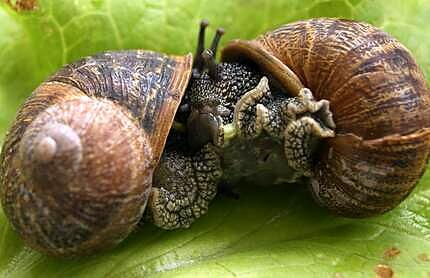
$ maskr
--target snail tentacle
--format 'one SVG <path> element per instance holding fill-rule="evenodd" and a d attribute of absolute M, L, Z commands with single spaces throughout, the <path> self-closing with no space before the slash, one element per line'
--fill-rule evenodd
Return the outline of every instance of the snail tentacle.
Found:
<path fill-rule="evenodd" d="M 215 196 L 217 192 L 217 187 L 221 174 L 220 158 L 215 149 L 212 145 L 208 144 L 193 156 L 188 156 L 176 151 L 166 152 L 163 156 L 157 169 L 154 175 L 154 182 L 148 205 L 148 209 L 143 220 L 149 220 L 159 227 L 165 229 L 187 228 L 198 218 L 207 212 L 209 204 Z"/>
<path fill-rule="evenodd" d="M 224 143 L 224 133 L 223 122 L 222 118 L 217 111 L 208 106 L 201 110 L 195 110 L 191 113 L 187 123 L 188 127 L 188 138 L 190 145 L 193 150 L 198 150 L 202 146 L 208 142 L 212 142 L 216 146 L 222 146 Z"/>
<path fill-rule="evenodd" d="M 206 28 L 209 24 L 208 20 L 203 19 L 200 23 L 200 26 L 198 38 L 198 42 L 196 50 L 196 53 L 194 57 L 193 68 L 193 77 L 199 77 L 201 74 L 203 70 L 204 66 L 204 61 L 202 56 L 203 50 L 204 52 L 205 32 Z"/>
<path fill-rule="evenodd" d="M 324 126 L 318 121 L 312 117 L 306 116 L 291 122 L 290 123 L 284 133 L 284 150 L 289 166 L 301 172 L 306 176 L 311 176 L 312 159 L 314 151 L 318 143 L 318 140 L 322 138 L 334 137 L 334 131 Z"/>
<path fill-rule="evenodd" d="M 229 126 L 227 132 L 224 126 L 232 124 L 235 104 L 245 93 L 255 88 L 262 77 L 257 71 L 250 66 L 238 63 L 230 64 L 224 64 L 222 63 L 218 65 L 219 80 L 214 80 L 206 71 L 198 78 L 192 79 L 186 94 L 190 100 L 190 115 L 187 120 L 187 129 L 189 145 L 194 150 L 198 150 L 205 144 L 210 142 L 217 146 L 222 147 L 229 143 L 234 130 Z"/>

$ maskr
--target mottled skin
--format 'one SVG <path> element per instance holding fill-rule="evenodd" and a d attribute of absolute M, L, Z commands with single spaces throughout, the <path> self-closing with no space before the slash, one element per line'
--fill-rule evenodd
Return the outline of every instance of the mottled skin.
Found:
<path fill-rule="evenodd" d="M 315 101 L 309 91 L 305 90 L 296 98 L 289 98 L 283 95 L 271 94 L 267 79 L 250 65 L 237 63 L 222 63 L 217 66 L 218 73 L 216 80 L 204 72 L 191 80 L 187 93 L 191 110 L 187 123 L 188 127 L 188 141 L 192 149 L 199 150 L 192 157 L 182 156 L 175 151 L 165 153 L 155 174 L 154 186 L 149 204 L 150 219 L 158 226 L 167 229 L 188 227 L 194 220 L 206 211 L 210 201 L 215 195 L 217 186 L 221 180 L 228 182 L 252 176 L 277 176 L 277 182 L 295 182 L 300 176 L 308 175 L 314 147 L 319 137 L 333 137 L 333 123 L 327 101 Z M 266 167 L 260 167 L 249 163 L 249 153 L 260 153 L 263 147 L 268 147 L 269 156 L 279 152 L 283 141 L 286 156 L 279 156 L 275 159 L 265 161 Z M 237 135 L 232 138 L 228 134 L 224 125 L 229 123 L 233 124 Z M 243 145 L 249 141 L 253 143 L 246 149 L 238 148 L 236 141 Z M 270 145 L 266 144 L 266 140 L 273 141 Z M 199 201 L 201 195 L 206 197 Z M 250 160 L 258 162 L 254 157 Z"/>
<path fill-rule="evenodd" d="M 313 152 L 318 139 L 322 137 L 332 137 L 334 125 L 327 101 L 315 101 L 310 91 L 306 90 L 296 98 L 288 98 L 284 92 L 271 94 L 268 81 L 254 65 L 242 62 L 224 63 L 216 64 L 215 59 L 217 44 L 223 31 L 218 30 L 210 49 L 204 50 L 202 37 L 207 24 L 203 22 L 200 32 L 199 43 L 193 69 L 193 74 L 185 94 L 186 99 L 184 103 L 191 109 L 186 122 L 187 130 L 188 151 L 178 152 L 179 140 L 172 150 L 167 148 L 154 175 L 153 189 L 144 219 L 151 221 L 161 228 L 169 229 L 189 227 L 192 222 L 206 211 L 210 202 L 216 194 L 218 184 L 222 181 L 229 183 L 243 177 L 258 176 L 277 176 L 276 182 L 295 181 L 301 176 L 309 175 Z M 256 165 L 248 161 L 258 162 L 258 158 L 249 157 L 249 153 L 259 155 L 267 146 L 272 159 L 265 159 L 266 166 Z M 236 141 L 243 145 L 252 142 L 249 149 L 244 150 L 236 145 Z M 282 153 L 282 143 L 286 157 L 271 154 Z M 226 128 L 227 124 L 233 125 L 233 131 Z M 273 141 L 268 146 L 267 141 Z"/>
<path fill-rule="evenodd" d="M 249 168 L 249 153 L 261 153 L 263 148 L 268 149 L 269 154 L 278 152 L 282 143 L 286 156 L 286 161 L 282 158 L 266 162 L 268 174 L 281 178 L 284 175 L 278 175 L 274 169 L 272 174 L 270 169 L 283 168 L 290 178 L 285 177 L 284 181 L 296 181 L 299 176 L 309 175 L 312 162 L 312 154 L 319 138 L 334 137 L 334 125 L 327 100 L 315 101 L 309 91 L 305 89 L 298 97 L 293 98 L 277 93 L 271 93 L 267 78 L 262 76 L 251 66 L 237 63 L 222 63 L 218 65 L 219 72 L 219 80 L 214 80 L 206 74 L 202 74 L 200 78 L 193 79 L 189 89 L 191 108 L 191 114 L 188 124 L 189 133 L 193 134 L 189 143 L 194 147 L 200 143 L 195 138 L 206 138 L 219 147 L 223 170 L 227 172 L 222 178 L 227 181 L 236 180 L 241 176 L 245 177 L 263 175 L 261 166 Z M 240 144 L 246 144 L 249 140 L 248 148 L 238 152 L 236 141 Z M 198 136 L 198 134 L 213 133 L 208 136 Z M 235 171 L 229 171 L 228 167 L 234 167 Z M 233 67 L 235 74 L 229 74 Z M 267 140 L 272 141 L 271 145 L 267 145 Z M 220 133 L 223 140 L 218 140 Z M 228 130 L 232 125 L 234 130 Z M 299 174 L 292 174 L 295 170 Z M 215 118 L 219 121 L 210 121 Z M 235 152 L 235 156 L 230 155 Z"/>
<path fill-rule="evenodd" d="M 195 154 L 191 156 L 176 150 L 167 151 L 163 156 L 161 160 L 158 168 L 154 175 L 154 186 L 149 201 L 147 215 L 155 225 L 165 229 L 184 228 L 188 228 L 194 220 L 206 213 L 210 203 L 217 193 L 217 186 L 222 173 L 220 165 L 220 159 L 215 149 L 211 144 L 207 144 Z"/>

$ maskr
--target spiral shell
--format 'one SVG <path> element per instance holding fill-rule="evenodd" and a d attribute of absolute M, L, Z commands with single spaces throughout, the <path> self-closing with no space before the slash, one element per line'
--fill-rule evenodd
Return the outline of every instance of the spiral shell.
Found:
<path fill-rule="evenodd" d="M 319 18 L 288 24 L 265 34 L 252 41 L 236 40 L 227 45 L 222 54 L 222 61 L 235 61 L 248 60 L 254 63 L 290 94 L 297 95 L 301 88 L 306 87 L 312 91 L 316 99 L 329 99 L 336 126 L 336 138 L 325 139 L 315 158 L 311 183 L 311 190 L 317 202 L 338 214 L 351 217 L 363 217 L 382 213 L 395 207 L 410 193 L 425 170 L 430 149 L 430 96 L 423 74 L 406 47 L 385 32 L 369 24 L 348 20 Z"/>
<path fill-rule="evenodd" d="M 13 125 L 6 138 L 0 159 L 0 194 L 3 208 L 13 227 L 30 246 L 49 255 L 66 256 L 91 253 L 117 244 L 131 232 L 140 219 L 145 208 L 152 181 L 152 173 L 159 160 L 176 111 L 191 75 L 192 59 L 190 55 L 181 57 L 169 56 L 146 51 L 123 51 L 119 52 L 108 52 L 85 58 L 75 63 L 67 65 L 36 89 L 20 110 Z"/>

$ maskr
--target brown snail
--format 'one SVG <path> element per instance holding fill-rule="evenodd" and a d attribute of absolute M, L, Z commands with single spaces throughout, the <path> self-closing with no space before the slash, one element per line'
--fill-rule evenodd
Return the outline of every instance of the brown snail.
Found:
<path fill-rule="evenodd" d="M 310 89 L 316 99 L 327 99 L 330 103 L 330 107 L 336 127 L 336 136 L 323 139 L 310 167 L 311 190 L 317 202 L 338 214 L 350 217 L 363 217 L 383 213 L 397 206 L 412 190 L 425 170 L 429 155 L 430 143 L 430 96 L 424 76 L 408 50 L 395 39 L 383 31 L 368 24 L 349 20 L 327 19 L 313 19 L 286 25 L 265 34 L 252 41 L 235 40 L 223 48 L 222 59 L 228 62 L 250 60 L 295 97 L 305 87 Z"/>
<path fill-rule="evenodd" d="M 52 255 L 69 255 L 92 252 L 96 249 L 108 247 L 123 239 L 140 220 L 151 189 L 152 173 L 160 157 L 176 110 L 191 73 L 191 56 L 176 57 L 143 51 L 106 52 L 86 59 L 65 67 L 37 88 L 18 113 L 16 120 L 6 138 L 1 158 L 1 194 L 3 208 L 13 226 L 30 246 Z"/>
<path fill-rule="evenodd" d="M 15 123 L 7 135 L 0 159 L 1 197 L 4 210 L 14 228 L 29 245 L 51 255 L 64 256 L 91 253 L 116 244 L 128 235 L 142 217 L 165 229 L 187 227 L 205 212 L 222 178 L 228 182 L 244 176 L 271 174 L 291 177 L 290 182 L 304 175 L 310 177 L 314 195 L 320 203 L 343 216 L 367 216 L 387 211 L 404 199 L 423 173 L 429 152 L 430 100 L 423 76 L 410 54 L 402 45 L 385 33 L 367 24 L 343 20 L 318 19 L 286 25 L 253 41 L 232 41 L 222 52 L 221 64 L 215 62 L 216 49 L 222 32 L 218 31 L 209 50 L 203 48 L 205 21 L 201 26 L 198 48 L 194 63 L 190 55 L 179 57 L 144 51 L 107 52 L 67 65 L 36 89 L 18 113 Z M 186 136 L 176 135 L 172 125 L 176 114 L 177 121 L 187 126 Z M 252 155 L 269 152 L 261 164 L 252 164 L 242 150 Z M 184 94 L 182 109 L 177 109 Z"/>

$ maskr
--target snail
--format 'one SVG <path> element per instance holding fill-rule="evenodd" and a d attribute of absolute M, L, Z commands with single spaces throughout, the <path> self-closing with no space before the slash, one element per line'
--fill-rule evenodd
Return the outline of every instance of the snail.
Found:
<path fill-rule="evenodd" d="M 196 217 L 205 213 L 208 203 L 216 193 L 216 182 L 220 174 L 218 157 L 213 155 L 210 145 L 188 156 L 179 148 L 166 152 L 165 157 L 160 161 L 175 115 L 192 73 L 193 63 L 192 55 L 174 56 L 143 50 L 106 52 L 85 58 L 65 66 L 37 88 L 21 107 L 11 128 L 6 136 L 0 159 L 1 199 L 4 212 L 14 228 L 29 246 L 43 253 L 54 256 L 73 256 L 91 254 L 115 245 L 124 239 L 139 223 L 145 210 L 151 210 L 150 214 L 154 224 L 168 228 L 179 226 L 185 227 Z M 169 200 L 175 196 L 181 199 L 177 202 Z M 198 190 L 198 186 L 206 186 L 205 190 Z M 160 187 L 151 187 L 155 181 Z"/>
<path fill-rule="evenodd" d="M 282 177 L 281 182 L 295 182 L 298 176 L 309 177 L 309 189 L 317 203 L 338 215 L 349 217 L 366 217 L 381 214 L 392 209 L 408 196 L 426 169 L 430 148 L 430 95 L 423 74 L 406 47 L 388 34 L 369 24 L 350 20 L 318 18 L 288 24 L 264 34 L 253 40 L 233 40 L 222 50 L 221 61 L 217 70 L 209 70 L 207 78 L 192 80 L 190 98 L 195 107 L 194 112 L 191 116 L 190 133 L 193 144 L 201 145 L 197 135 L 207 123 L 199 124 L 206 111 L 212 111 L 213 118 L 219 118 L 216 123 L 212 119 L 211 136 L 222 133 L 225 142 L 219 142 L 224 147 L 222 164 L 224 180 L 231 183 L 246 180 L 264 184 L 270 181 L 270 177 Z M 254 90 L 234 95 L 216 84 L 207 85 L 209 80 L 223 79 L 223 66 L 236 63 L 250 65 L 249 75 L 262 79 Z M 256 172 L 247 171 L 251 163 Z M 213 101 L 218 95 L 222 96 L 218 102 Z"/>
<path fill-rule="evenodd" d="M 363 217 L 386 212 L 400 203 L 411 191 L 425 170 L 430 147 L 430 101 L 423 75 L 407 49 L 386 33 L 368 24 L 341 19 L 314 19 L 286 25 L 250 41 L 234 40 L 221 51 L 221 63 L 216 62 L 217 47 L 224 30 L 218 29 L 210 47 L 204 50 L 205 20 L 201 24 L 196 55 L 174 56 L 143 50 L 107 52 L 89 57 L 65 66 L 36 89 L 20 110 L 6 138 L 0 159 L 1 199 L 3 208 L 13 227 L 29 246 L 47 254 L 57 256 L 73 256 L 92 253 L 119 244 L 141 221 L 149 221 L 164 229 L 185 228 L 206 212 L 221 182 L 233 183 L 248 177 L 261 176 L 260 183 L 269 183 L 268 177 L 275 177 L 281 182 L 294 182 L 304 176 L 309 179 L 310 189 L 317 202 L 338 214 L 353 217 Z"/>

